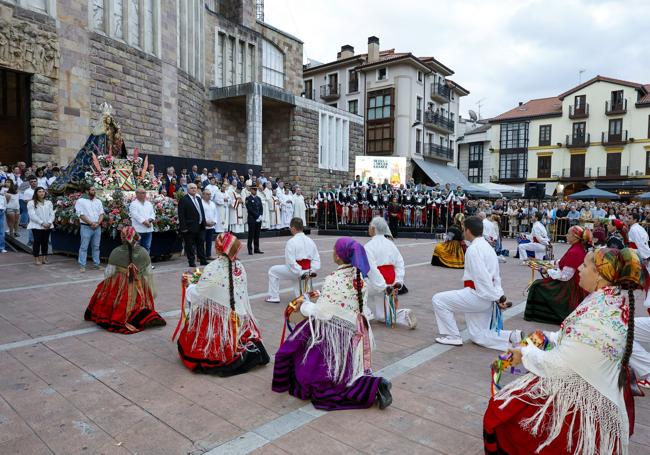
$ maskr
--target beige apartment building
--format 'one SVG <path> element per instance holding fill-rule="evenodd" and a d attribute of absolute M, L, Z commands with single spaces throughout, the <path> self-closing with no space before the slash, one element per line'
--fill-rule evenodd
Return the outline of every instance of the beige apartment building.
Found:
<path fill-rule="evenodd" d="M 407 157 L 408 175 L 414 175 L 417 180 L 425 181 L 430 178 L 434 168 L 456 166 L 456 132 L 458 128 L 460 98 L 470 93 L 462 87 L 448 78 L 454 74 L 453 70 L 432 57 L 418 57 L 408 52 L 398 52 L 393 49 L 381 50 L 378 37 L 370 36 L 366 53 L 356 53 L 351 45 L 343 45 L 335 60 L 325 63 L 312 62 L 304 67 L 303 73 L 304 87 L 304 97 L 363 116 L 365 120 L 365 151 L 367 155 Z"/>
<path fill-rule="evenodd" d="M 491 181 L 499 183 L 521 185 L 525 182 L 545 182 L 548 194 L 569 194 L 593 186 L 606 190 L 615 191 L 624 196 L 648 190 L 650 179 L 650 85 L 597 76 L 557 96 L 531 100 L 490 119 L 488 150 L 483 150 L 482 160 L 469 160 L 467 172 L 473 174 L 472 167 L 486 168 L 483 160 L 490 160 Z"/>

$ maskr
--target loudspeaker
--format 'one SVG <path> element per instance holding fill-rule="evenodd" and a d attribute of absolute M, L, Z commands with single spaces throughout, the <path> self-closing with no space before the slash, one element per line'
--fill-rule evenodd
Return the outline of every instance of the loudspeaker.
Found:
<path fill-rule="evenodd" d="M 525 184 L 524 199 L 531 199 L 540 200 L 545 198 L 546 194 L 546 184 L 538 182 L 528 182 Z"/>

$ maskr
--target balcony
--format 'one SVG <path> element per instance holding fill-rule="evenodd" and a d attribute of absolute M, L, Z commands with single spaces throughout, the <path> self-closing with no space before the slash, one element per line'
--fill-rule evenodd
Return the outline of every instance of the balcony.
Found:
<path fill-rule="evenodd" d="M 589 168 L 582 168 L 575 167 L 573 168 L 568 168 L 562 169 L 562 174 L 558 177 L 562 180 L 589 179 L 593 178 L 592 177 L 592 169 L 588 167 Z"/>
<path fill-rule="evenodd" d="M 628 130 L 626 130 L 621 133 L 615 133 L 617 134 L 602 132 L 601 137 L 602 146 L 623 145 L 628 142 Z"/>
<path fill-rule="evenodd" d="M 304 96 L 306 99 L 315 100 L 315 90 L 310 90 L 306 89 L 304 92 Z"/>
<path fill-rule="evenodd" d="M 446 84 L 436 83 L 431 83 L 430 92 L 431 99 L 440 103 L 449 103 L 451 96 L 451 92 L 450 88 Z"/>
<path fill-rule="evenodd" d="M 586 136 L 584 135 L 574 136 L 566 135 L 565 146 L 568 148 L 577 148 L 588 147 L 590 144 L 590 132 Z"/>
<path fill-rule="evenodd" d="M 444 134 L 449 134 L 454 132 L 454 123 L 451 119 L 447 118 L 436 112 L 430 111 L 425 111 L 424 116 L 424 123 L 425 127 L 433 128 L 440 132 Z"/>
<path fill-rule="evenodd" d="M 627 98 L 621 102 L 615 103 L 611 103 L 608 101 L 605 102 L 605 115 L 619 115 L 627 113 Z"/>
<path fill-rule="evenodd" d="M 596 177 L 599 178 L 614 178 L 629 177 L 629 166 L 622 166 L 620 167 L 598 167 Z"/>
<path fill-rule="evenodd" d="M 452 148 L 433 143 L 427 143 L 429 144 L 424 144 L 423 157 L 428 159 L 432 159 L 449 161 L 453 161 L 454 157 L 454 152 Z"/>
<path fill-rule="evenodd" d="M 579 106 L 575 108 L 573 107 L 575 106 L 569 106 L 569 118 L 572 119 L 581 119 L 588 118 L 589 116 L 589 105 L 588 103 L 585 105 Z"/>
<path fill-rule="evenodd" d="M 352 80 L 348 82 L 348 93 L 355 93 L 359 91 L 359 85 L 358 80 Z"/>
<path fill-rule="evenodd" d="M 328 84 L 320 86 L 320 96 L 323 100 L 327 101 L 331 101 L 339 99 L 340 95 L 340 84 Z"/>

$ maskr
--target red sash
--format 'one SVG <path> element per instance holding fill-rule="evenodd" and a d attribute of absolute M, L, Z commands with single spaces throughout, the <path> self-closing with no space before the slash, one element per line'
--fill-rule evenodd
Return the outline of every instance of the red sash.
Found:
<path fill-rule="evenodd" d="M 629 242 L 628 244 L 628 248 L 633 249 L 638 249 L 635 243 L 633 242 Z"/>
<path fill-rule="evenodd" d="M 382 265 L 377 267 L 378 271 L 380 272 L 384 279 L 387 285 L 391 285 L 395 283 L 396 275 L 395 271 L 395 267 L 391 264 Z"/>
<path fill-rule="evenodd" d="M 464 283 L 464 287 L 467 288 L 476 289 L 474 282 L 471 280 L 465 280 Z"/>
<path fill-rule="evenodd" d="M 302 270 L 310 270 L 311 268 L 311 260 L 309 259 L 302 259 L 295 261 L 301 266 Z"/>

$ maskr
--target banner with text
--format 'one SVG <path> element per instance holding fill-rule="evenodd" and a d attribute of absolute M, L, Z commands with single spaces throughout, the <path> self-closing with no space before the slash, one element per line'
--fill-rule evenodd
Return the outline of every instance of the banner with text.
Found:
<path fill-rule="evenodd" d="M 377 184 L 382 184 L 385 179 L 393 186 L 398 187 L 402 184 L 406 184 L 406 157 L 385 157 L 363 156 L 356 156 L 355 167 L 355 176 L 359 175 L 364 183 L 367 183 L 370 177 L 372 177 L 372 181 Z"/>

